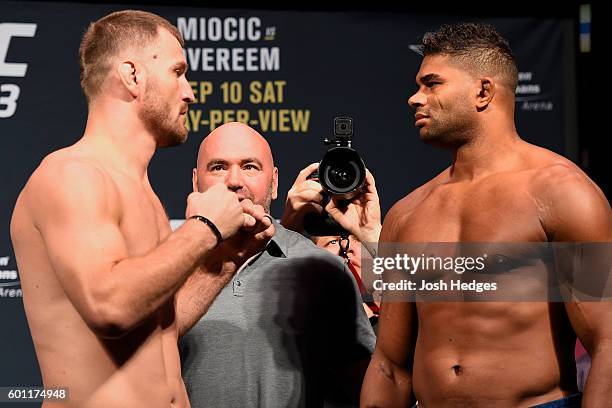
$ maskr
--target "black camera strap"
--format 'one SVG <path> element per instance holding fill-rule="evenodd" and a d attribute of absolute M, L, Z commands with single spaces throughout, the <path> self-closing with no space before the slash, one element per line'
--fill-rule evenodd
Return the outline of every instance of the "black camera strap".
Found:
<path fill-rule="evenodd" d="M 341 234 L 338 242 L 340 249 L 340 254 L 346 261 L 349 269 L 353 275 L 355 279 L 359 289 L 363 301 L 369 308 L 373 314 L 378 315 L 380 311 L 379 305 L 375 303 L 371 294 L 366 289 L 360 276 L 353 263 L 351 263 L 348 254 L 349 246 L 350 244 L 348 234 Z"/>

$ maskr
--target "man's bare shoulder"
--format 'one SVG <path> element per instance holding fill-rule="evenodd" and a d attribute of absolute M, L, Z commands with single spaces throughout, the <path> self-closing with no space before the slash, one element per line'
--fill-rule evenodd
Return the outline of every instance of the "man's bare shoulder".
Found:
<path fill-rule="evenodd" d="M 574 240 L 586 240 L 593 234 L 600 235 L 600 230 L 604 231 L 610 228 L 610 207 L 607 199 L 601 189 L 575 164 L 569 160 L 552 152 L 545 151 L 549 153 L 540 154 L 542 159 L 531 169 L 529 179 L 529 189 L 534 199 L 537 203 L 541 218 L 550 239 L 571 238 L 567 235 L 568 231 Z"/>
<path fill-rule="evenodd" d="M 113 179 L 105 168 L 93 157 L 89 157 L 75 149 L 67 148 L 52 153 L 45 157 L 32 174 L 23 190 L 20 199 L 30 212 L 37 213 L 45 213 L 53 209 L 55 205 L 74 207 L 93 202 L 110 210 L 116 210 L 117 190 Z"/>
<path fill-rule="evenodd" d="M 592 194 L 605 200 L 605 196 L 601 190 L 588 176 L 581 168 L 567 158 L 545 149 L 541 148 L 532 156 L 530 172 L 530 184 L 532 191 L 535 195 L 545 197 L 561 193 L 566 193 L 568 188 L 572 189 L 585 190 L 584 192 Z"/>
<path fill-rule="evenodd" d="M 449 180 L 449 167 L 424 184 L 417 188 L 395 203 L 389 211 L 387 216 L 395 216 L 409 212 L 426 198 L 435 187 Z"/>
<path fill-rule="evenodd" d="M 383 228 L 384 229 L 391 233 L 403 224 L 407 218 L 409 218 L 412 212 L 429 194 L 435 187 L 445 182 L 449 179 L 449 168 L 447 168 L 424 184 L 417 188 L 395 203 L 390 209 L 384 219 Z"/>

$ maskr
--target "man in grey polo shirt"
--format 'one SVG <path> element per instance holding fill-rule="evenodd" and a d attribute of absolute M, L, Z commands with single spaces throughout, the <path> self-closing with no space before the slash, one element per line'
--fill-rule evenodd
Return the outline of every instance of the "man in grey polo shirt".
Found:
<path fill-rule="evenodd" d="M 374 346 L 375 337 L 361 304 L 360 294 L 352 276 L 340 258 L 318 248 L 306 238 L 275 223 L 276 233 L 264 251 L 246 262 L 222 291 L 203 317 L 195 321 L 204 311 L 198 299 L 206 289 L 194 275 L 177 295 L 178 325 L 183 375 L 192 407 L 297 407 L 356 406 L 364 371 Z M 218 183 L 223 183 L 242 199 L 247 198 L 269 210 L 271 201 L 277 197 L 277 176 L 268 142 L 254 130 L 243 124 L 231 123 L 217 128 L 202 143 L 193 177 L 194 189 L 201 192 Z M 241 253 L 250 242 L 237 239 L 216 252 L 224 253 L 223 268 L 235 268 L 241 266 L 231 262 L 231 251 Z"/>

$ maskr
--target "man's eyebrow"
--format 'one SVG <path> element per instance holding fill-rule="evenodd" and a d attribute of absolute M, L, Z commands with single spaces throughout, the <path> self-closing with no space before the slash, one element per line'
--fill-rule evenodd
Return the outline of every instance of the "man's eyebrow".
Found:
<path fill-rule="evenodd" d="M 212 166 L 219 165 L 226 165 L 230 162 L 224 159 L 217 158 L 215 159 L 211 159 L 211 160 L 207 162 L 206 167 L 208 168 Z M 251 158 L 246 158 L 241 160 L 240 163 L 242 165 L 249 163 L 256 163 L 259 167 L 263 167 L 263 166 L 262 162 L 258 159 L 254 157 L 249 157 Z"/>
<path fill-rule="evenodd" d="M 417 83 L 421 83 L 430 82 L 436 80 L 442 80 L 442 77 L 439 75 L 434 73 L 430 73 L 420 77 L 421 78 L 417 79 Z"/>
<path fill-rule="evenodd" d="M 227 163 L 227 161 L 222 159 L 213 159 L 206 163 L 206 168 L 209 168 L 216 165 L 226 165 Z"/>
<path fill-rule="evenodd" d="M 263 167 L 263 166 L 262 162 L 258 159 L 254 157 L 250 157 L 252 158 L 246 158 L 240 161 L 242 165 L 249 163 L 256 163 L 259 167 Z"/>

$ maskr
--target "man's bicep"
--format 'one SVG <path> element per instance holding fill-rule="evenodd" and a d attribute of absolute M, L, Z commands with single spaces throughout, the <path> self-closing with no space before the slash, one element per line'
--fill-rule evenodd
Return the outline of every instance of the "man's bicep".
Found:
<path fill-rule="evenodd" d="M 606 344 L 612 348 L 612 301 L 601 301 L 599 302 L 576 302 L 566 303 L 566 309 L 572 325 L 577 335 L 591 355 L 599 345 Z"/>
<path fill-rule="evenodd" d="M 127 256 L 127 252 L 124 240 L 119 228 L 118 218 L 113 206 L 116 198 L 108 188 L 108 182 L 98 170 L 87 165 L 78 164 L 58 169 L 35 183 L 30 191 L 33 201 L 38 197 L 45 197 L 31 205 L 36 226 L 40 232 L 52 267 L 66 294 L 81 313 L 94 313 L 93 306 L 95 301 L 92 289 L 103 283 L 102 278 L 104 274 L 109 272 L 114 264 Z M 62 184 L 54 185 L 49 184 L 52 179 L 62 180 Z"/>
<path fill-rule="evenodd" d="M 410 302 L 385 302 L 383 301 L 378 328 L 378 337 L 376 347 L 376 353 L 386 359 L 395 366 L 411 370 L 412 361 L 416 342 L 418 328 L 416 315 L 415 304 Z"/>
<path fill-rule="evenodd" d="M 587 296 L 591 301 L 568 301 L 565 306 L 572 325 L 576 333 L 589 352 L 594 352 L 593 347 L 605 341 L 608 345 L 612 340 L 612 302 L 608 300 L 610 295 L 609 272 L 609 243 L 612 238 L 612 221 L 609 203 L 599 188 L 583 174 L 573 171 L 561 171 L 557 181 L 548 193 L 550 212 L 548 219 L 553 233 L 551 238 L 555 241 L 573 242 L 569 247 L 562 244 L 556 248 L 555 255 L 557 268 L 564 282 L 571 282 L 573 286 L 571 293 L 577 296 Z"/>

